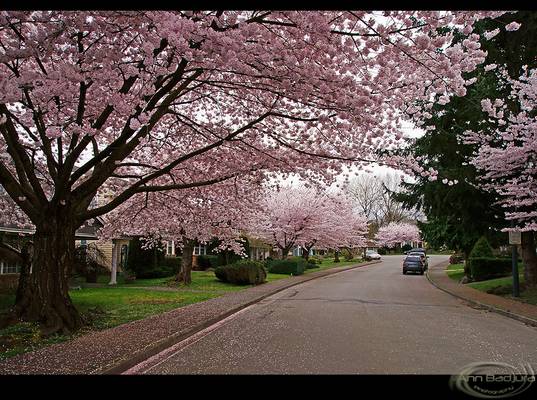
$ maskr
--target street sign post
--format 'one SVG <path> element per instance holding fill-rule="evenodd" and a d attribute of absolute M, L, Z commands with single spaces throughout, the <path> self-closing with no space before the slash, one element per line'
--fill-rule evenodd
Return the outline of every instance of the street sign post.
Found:
<path fill-rule="evenodd" d="M 521 244 L 521 231 L 513 231 L 509 233 L 509 242 L 512 246 L 512 266 L 513 284 L 513 288 L 512 293 L 513 297 L 519 297 L 519 281 L 518 266 L 518 262 L 517 245 Z M 511 221 L 511 226 L 514 227 L 514 221 Z"/>

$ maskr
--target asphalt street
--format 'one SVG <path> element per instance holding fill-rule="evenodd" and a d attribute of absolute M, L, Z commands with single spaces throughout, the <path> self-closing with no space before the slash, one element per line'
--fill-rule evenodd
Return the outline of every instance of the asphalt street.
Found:
<path fill-rule="evenodd" d="M 431 285 L 424 275 L 402 275 L 402 256 L 384 256 L 382 263 L 343 272 L 304 283 L 271 296 L 211 329 L 178 346 L 174 351 L 158 356 L 144 369 L 137 371 L 149 374 L 397 374 L 454 374 L 470 363 L 481 361 L 503 362 L 516 366 L 527 362 L 537 371 L 537 329 L 496 313 L 475 309 Z M 445 261 L 448 256 L 430 256 L 430 265 Z"/>

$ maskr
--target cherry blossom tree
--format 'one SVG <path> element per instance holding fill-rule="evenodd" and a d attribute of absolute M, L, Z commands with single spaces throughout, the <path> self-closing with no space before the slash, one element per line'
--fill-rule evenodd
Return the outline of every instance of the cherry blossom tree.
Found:
<path fill-rule="evenodd" d="M 337 195 L 311 188 L 287 186 L 277 191 L 267 191 L 266 197 L 261 200 L 257 215 L 255 215 L 249 226 L 249 233 L 270 243 L 281 251 L 282 258 L 286 258 L 293 247 L 302 246 L 305 250 L 304 257 L 308 258 L 309 252 L 313 247 L 338 249 L 340 247 L 360 247 L 364 245 L 367 226 L 365 218 L 355 213 L 349 200 L 342 195 Z"/>
<path fill-rule="evenodd" d="M 375 238 L 379 245 L 384 246 L 391 248 L 395 247 L 398 243 L 409 241 L 421 241 L 420 236 L 419 229 L 415 225 L 407 223 L 395 223 L 393 222 L 389 224 L 380 228 Z"/>
<path fill-rule="evenodd" d="M 67 278 L 74 256 L 74 231 L 87 220 L 111 212 L 134 195 L 207 186 L 262 169 L 283 174 L 296 173 L 313 182 L 330 183 L 345 165 L 380 161 L 375 150 L 396 145 L 402 138 L 400 131 L 401 111 L 413 100 L 429 101 L 433 94 L 464 95 L 466 82 L 460 75 L 484 61 L 485 53 L 480 49 L 477 34 L 443 52 L 454 37 L 441 31 L 444 26 L 458 26 L 469 34 L 476 19 L 502 14 L 498 12 L 387 11 L 380 13 L 357 11 L 198 11 L 194 12 L 142 11 L 3 11 L 0 15 L 0 184 L 36 229 L 32 261 L 21 285 L 26 288 L 13 311 L 25 321 L 39 321 L 47 332 L 70 332 L 83 323 L 68 294 Z M 95 206 L 92 199 L 101 191 L 115 193 L 107 203 Z"/>
<path fill-rule="evenodd" d="M 181 271 L 175 279 L 189 285 L 192 280 L 191 275 L 193 250 L 196 243 L 207 243 L 216 238 L 220 241 L 216 251 L 229 250 L 241 255 L 244 250 L 241 241 L 241 235 L 255 212 L 256 201 L 260 193 L 262 176 L 255 177 L 249 176 L 241 179 L 235 178 L 211 186 L 194 188 L 178 191 L 174 190 L 135 195 L 111 213 L 105 216 L 105 226 L 102 233 L 102 238 L 112 238 L 121 235 L 145 237 L 146 246 L 151 247 L 163 240 L 174 240 L 183 251 Z"/>
<path fill-rule="evenodd" d="M 522 255 L 524 260 L 527 285 L 537 286 L 537 256 L 535 250 L 535 233 L 537 229 L 537 81 L 537 69 L 528 70 L 518 79 L 511 79 L 503 67 L 498 67 L 498 73 L 512 89 L 511 94 L 507 99 L 485 99 L 481 101 L 482 108 L 489 118 L 486 129 L 476 132 L 466 131 L 464 138 L 465 142 L 479 145 L 477 153 L 470 161 L 482 174 L 481 187 L 498 195 L 499 199 L 498 203 L 504 208 L 506 219 L 513 221 L 515 228 L 505 229 L 522 231 Z"/>

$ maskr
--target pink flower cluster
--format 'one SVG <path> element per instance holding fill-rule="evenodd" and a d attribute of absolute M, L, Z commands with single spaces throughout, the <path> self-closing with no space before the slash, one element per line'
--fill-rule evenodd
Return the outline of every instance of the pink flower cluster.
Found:
<path fill-rule="evenodd" d="M 401 126 L 404 111 L 417 101 L 428 103 L 436 93 L 445 97 L 464 95 L 467 83 L 461 75 L 482 63 L 485 57 L 476 33 L 452 47 L 453 34 L 439 34 L 441 27 L 456 27 L 470 33 L 475 20 L 502 14 L 498 12 L 391 11 L 382 13 L 359 11 L 176 11 L 8 11 L 0 13 L 0 183 L 14 202 L 37 225 L 50 202 L 58 204 L 60 194 L 77 222 L 110 212 L 132 198 L 140 199 L 150 192 L 150 201 L 166 216 L 165 203 L 155 192 L 206 186 L 239 176 L 246 177 L 263 170 L 267 177 L 298 175 L 310 182 L 327 186 L 348 165 L 362 166 L 378 160 L 376 150 L 396 147 L 402 141 Z M 97 192 L 112 193 L 107 204 L 88 209 Z M 408 168 L 416 167 L 417 163 L 406 161 Z"/>
<path fill-rule="evenodd" d="M 389 224 L 380 228 L 375 238 L 377 243 L 381 246 L 394 247 L 398 244 L 409 241 L 417 241 L 421 240 L 419 230 L 416 225 L 408 223 L 399 223 L 393 222 Z"/>
<path fill-rule="evenodd" d="M 537 157 L 537 117 L 535 113 L 537 106 L 537 70 L 528 70 L 517 80 L 509 79 L 504 71 L 503 77 L 513 86 L 511 97 L 517 104 L 520 112 L 511 112 L 503 99 L 484 99 L 481 104 L 483 110 L 488 114 L 495 126 L 492 130 L 473 132 L 466 132 L 464 140 L 468 143 L 475 143 L 480 145 L 477 154 L 471 161 L 483 174 L 482 187 L 498 195 L 500 204 L 505 208 L 507 219 L 515 221 L 518 229 L 525 231 L 537 230 Z"/>
<path fill-rule="evenodd" d="M 257 215 L 252 219 L 248 230 L 254 236 L 262 239 L 285 252 L 291 250 L 295 246 L 338 249 L 344 247 L 352 248 L 365 246 L 365 236 L 367 232 L 367 220 L 355 211 L 350 200 L 341 194 L 333 194 L 303 187 L 284 187 L 277 191 L 271 190 L 267 191 L 260 204 Z"/>

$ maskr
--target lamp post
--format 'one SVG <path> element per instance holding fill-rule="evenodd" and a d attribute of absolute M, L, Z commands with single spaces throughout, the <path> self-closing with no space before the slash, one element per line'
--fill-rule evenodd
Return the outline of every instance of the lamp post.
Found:
<path fill-rule="evenodd" d="M 513 286 L 512 293 L 513 297 L 520 297 L 519 288 L 519 281 L 518 266 L 518 262 L 517 245 L 521 243 L 521 237 L 520 232 L 509 232 L 509 242 L 512 246 L 512 264 Z M 511 227 L 514 228 L 515 226 L 514 221 L 511 221 Z"/>

